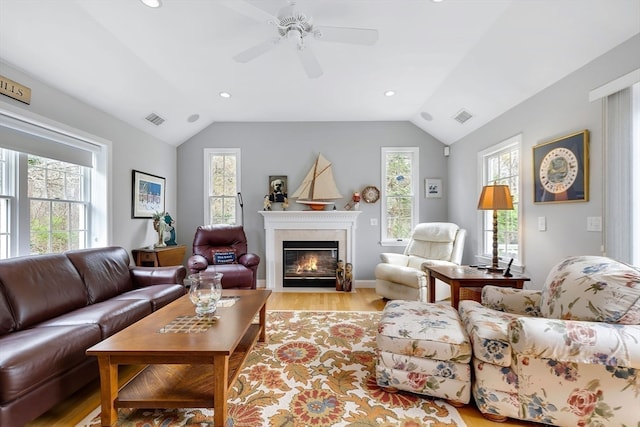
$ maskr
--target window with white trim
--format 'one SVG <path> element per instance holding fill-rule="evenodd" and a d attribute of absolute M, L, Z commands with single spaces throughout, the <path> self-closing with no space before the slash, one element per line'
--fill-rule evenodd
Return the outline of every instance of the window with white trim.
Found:
<path fill-rule="evenodd" d="M 32 155 L 27 155 L 28 194 L 30 221 L 30 253 L 34 254 L 55 253 L 60 253 L 68 250 L 88 248 L 90 193 L 90 169 L 79 165 Z"/>
<path fill-rule="evenodd" d="M 234 149 L 216 148 L 216 149 L 204 149 L 206 179 L 205 192 L 205 199 L 207 202 L 205 205 L 205 224 L 240 224 L 239 211 L 237 208 L 237 196 L 240 191 L 240 173 L 241 169 L 240 156 L 240 149 Z"/>
<path fill-rule="evenodd" d="M 419 215 L 419 147 L 382 147 L 381 152 L 382 179 L 381 198 L 381 244 L 385 246 L 400 245 L 406 244 L 418 221 Z"/>
<path fill-rule="evenodd" d="M 498 256 L 501 263 L 508 263 L 512 257 L 515 265 L 522 265 L 522 260 L 520 224 L 521 215 L 519 199 L 520 189 L 520 181 L 519 174 L 521 135 L 518 135 L 479 153 L 480 170 L 482 174 L 481 179 L 481 186 L 495 184 L 508 185 L 512 196 L 514 210 L 498 210 Z M 478 252 L 479 258 L 490 265 L 493 251 L 493 211 L 478 211 L 481 217 L 480 236 L 478 236 L 479 247 Z"/>
<path fill-rule="evenodd" d="M 14 206 L 15 195 L 13 179 L 13 173 L 15 161 L 15 155 L 12 151 L 0 148 L 0 259 L 8 258 L 14 251 L 11 245 L 15 245 L 15 240 L 12 238 L 15 233 L 12 229 L 12 206 Z"/>

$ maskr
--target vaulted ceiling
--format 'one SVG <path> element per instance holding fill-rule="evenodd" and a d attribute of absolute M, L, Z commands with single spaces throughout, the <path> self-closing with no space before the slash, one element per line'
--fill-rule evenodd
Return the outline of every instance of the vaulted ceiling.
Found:
<path fill-rule="evenodd" d="M 269 47 L 268 51 L 245 63 L 234 60 L 234 56 L 279 35 L 277 27 L 269 19 L 289 4 L 284 0 L 162 0 L 159 8 L 149 8 L 138 0 L 0 0 L 0 60 L 37 78 L 168 143 L 178 145 L 214 122 L 293 121 L 409 121 L 448 145 L 452 143 L 624 41 L 640 32 L 640 0 L 298 0 L 294 10 L 312 18 L 313 25 L 376 29 L 379 35 L 374 45 L 337 43 L 309 36 L 303 39 L 322 69 L 322 75 L 310 79 L 300 61 L 298 47 L 288 39 Z M 158 126 L 145 119 L 152 112 L 165 120 Z M 463 123 L 453 119 L 463 110 L 472 116 Z"/>

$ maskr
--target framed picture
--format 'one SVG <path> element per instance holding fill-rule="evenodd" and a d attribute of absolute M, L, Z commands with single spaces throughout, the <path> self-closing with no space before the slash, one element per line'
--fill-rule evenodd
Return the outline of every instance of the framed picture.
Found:
<path fill-rule="evenodd" d="M 152 218 L 156 212 L 165 212 L 165 178 L 149 174 L 135 170 L 132 170 L 132 218 Z"/>
<path fill-rule="evenodd" d="M 442 180 L 438 178 L 425 178 L 425 198 L 442 198 Z"/>
<path fill-rule="evenodd" d="M 269 176 L 269 184 L 268 193 L 270 201 L 276 203 L 280 203 L 284 202 L 287 197 L 287 176 L 278 175 L 276 176 Z"/>
<path fill-rule="evenodd" d="M 585 130 L 543 143 L 533 147 L 534 191 L 534 203 L 575 202 L 588 201 L 589 177 L 588 149 L 589 137 L 589 131 Z"/>

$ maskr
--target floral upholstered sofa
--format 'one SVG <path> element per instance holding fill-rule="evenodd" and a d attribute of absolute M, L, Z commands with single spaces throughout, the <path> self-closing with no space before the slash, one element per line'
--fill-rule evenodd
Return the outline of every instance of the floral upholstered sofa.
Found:
<path fill-rule="evenodd" d="M 481 412 L 489 419 L 503 420 L 507 417 L 563 426 L 640 426 L 640 285 L 640 270 L 605 257 L 591 256 L 568 257 L 553 268 L 541 291 L 512 289 L 487 286 L 482 289 L 482 304 L 474 301 L 462 301 L 458 310 L 472 343 L 475 378 L 472 393 Z"/>

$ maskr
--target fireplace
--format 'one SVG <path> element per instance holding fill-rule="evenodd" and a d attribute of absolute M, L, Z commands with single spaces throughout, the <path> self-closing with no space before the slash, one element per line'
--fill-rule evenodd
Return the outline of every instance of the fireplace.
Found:
<path fill-rule="evenodd" d="M 283 287 L 335 287 L 339 241 L 290 241 L 286 240 L 282 242 L 283 246 Z"/>

